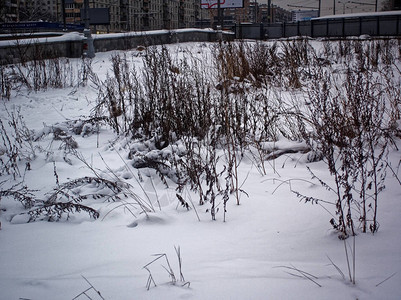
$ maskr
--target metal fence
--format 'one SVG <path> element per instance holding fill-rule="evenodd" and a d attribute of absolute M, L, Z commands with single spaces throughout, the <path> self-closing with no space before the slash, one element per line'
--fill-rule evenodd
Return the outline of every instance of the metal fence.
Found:
<path fill-rule="evenodd" d="M 396 15 L 377 15 L 373 16 L 343 17 L 329 18 L 278 24 L 243 24 L 235 26 L 236 37 L 242 39 L 272 39 L 285 38 L 299 36 L 308 36 L 314 38 L 339 38 L 351 36 L 359 36 L 363 35 L 376 36 L 401 36 L 401 14 Z"/>

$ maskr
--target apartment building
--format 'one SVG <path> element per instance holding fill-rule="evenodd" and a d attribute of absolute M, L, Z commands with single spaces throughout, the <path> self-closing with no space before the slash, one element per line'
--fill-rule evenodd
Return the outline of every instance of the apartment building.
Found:
<path fill-rule="evenodd" d="M 262 4 L 253 0 L 243 0 L 243 8 L 231 8 L 223 10 L 224 27 L 229 28 L 235 24 L 248 23 L 262 23 L 266 24 L 271 23 L 277 23 L 290 22 L 292 18 L 292 13 L 289 11 L 275 5 L 271 5 L 269 9 L 268 4 Z M 217 9 L 210 9 L 213 20 L 212 26 L 217 22 Z"/>
<path fill-rule="evenodd" d="M 80 12 L 83 7 L 83 0 L 65 0 L 65 7 L 64 11 L 65 15 L 65 19 L 66 23 L 72 24 L 76 24 L 80 23 L 81 19 L 81 15 Z M 61 18 L 58 20 L 62 21 L 63 15 L 60 7 L 60 12 Z"/>
<path fill-rule="evenodd" d="M 217 25 L 218 21 L 217 14 L 217 9 L 207 9 L 201 8 L 201 0 L 89 0 L 89 8 L 104 8 L 108 14 L 108 25 L 100 24 L 92 25 L 93 32 L 116 32 L 139 31 L 196 27 L 208 27 Z M 1 8 L 2 15 L 1 22 L 36 21 L 65 22 L 69 24 L 83 24 L 84 22 L 81 12 L 84 7 L 84 0 L 1 0 L 8 4 Z M 260 23 L 269 21 L 267 5 L 253 0 L 243 0 L 244 8 L 229 8 L 223 9 L 223 15 L 225 27 L 243 23 Z M 270 8 L 270 22 L 276 22 L 287 21 L 288 15 L 286 11 L 274 5 Z"/>
<path fill-rule="evenodd" d="M 136 30 L 149 30 L 168 29 L 194 27 L 201 10 L 200 4 L 200 0 L 89 0 L 89 8 L 108 8 L 110 24 L 106 26 L 104 25 L 97 25 L 95 29 L 99 31 L 118 32 Z M 81 11 L 84 7 L 84 0 L 3 0 L 5 5 L 1 5 L 0 10 L 0 22 L 38 21 L 65 22 L 71 24 L 80 24 L 84 22 L 81 16 Z"/>
<path fill-rule="evenodd" d="M 90 2 L 90 7 L 110 7 L 110 24 L 107 29 L 112 32 L 127 31 L 138 31 L 181 28 L 194 27 L 198 11 L 200 10 L 200 0 L 122 0 L 118 1 L 112 0 L 103 0 L 103 3 L 98 1 Z M 73 1 L 84 1 L 82 0 L 70 0 Z M 101 26 L 97 28 L 105 28 Z"/>

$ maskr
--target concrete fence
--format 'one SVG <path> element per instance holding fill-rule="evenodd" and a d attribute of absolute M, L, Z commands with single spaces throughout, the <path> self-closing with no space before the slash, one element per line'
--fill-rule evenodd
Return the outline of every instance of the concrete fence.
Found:
<path fill-rule="evenodd" d="M 47 36 L 47 37 L 32 35 L 25 36 L 19 35 L 15 35 L 7 37 L 0 35 L 0 64 L 9 64 L 36 59 L 42 59 L 58 57 L 78 58 L 83 55 L 84 36 L 76 32 L 70 33 Z M 161 44 L 166 44 L 182 42 L 198 42 L 215 41 L 221 38 L 228 40 L 233 40 L 235 36 L 231 33 L 225 33 L 209 29 L 182 29 L 170 31 L 165 30 L 144 32 L 135 32 L 112 34 L 93 35 L 95 52 L 100 52 L 116 50 L 126 50 L 135 48 L 138 46 L 145 46 Z"/>

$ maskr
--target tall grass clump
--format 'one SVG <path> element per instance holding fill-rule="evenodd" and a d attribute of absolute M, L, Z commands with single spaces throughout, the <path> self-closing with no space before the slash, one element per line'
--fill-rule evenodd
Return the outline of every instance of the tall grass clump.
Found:
<path fill-rule="evenodd" d="M 340 237 L 345 238 L 356 233 L 356 228 L 360 227 L 363 233 L 369 229 L 374 234 L 379 228 L 377 216 L 379 195 L 385 187 L 386 169 L 389 149 L 394 145 L 393 140 L 397 130 L 397 112 L 399 108 L 398 100 L 394 96 L 394 88 L 399 93 L 400 89 L 396 80 L 389 80 L 379 74 L 385 69 L 393 69 L 393 62 L 387 59 L 386 51 L 393 51 L 386 47 L 378 52 L 370 51 L 372 45 L 357 41 L 350 44 L 339 43 L 340 52 L 347 65 L 342 65 L 343 73 L 336 73 L 333 69 L 321 67 L 312 68 L 311 79 L 308 85 L 308 94 L 305 117 L 300 123 L 303 130 L 305 139 L 312 149 L 322 155 L 334 180 L 334 187 L 325 184 L 326 188 L 334 192 L 336 196 L 335 204 L 337 220 L 331 219 L 332 225 L 341 233 Z M 376 61 L 379 54 L 379 63 L 371 63 Z"/>
<path fill-rule="evenodd" d="M 86 85 L 92 74 L 91 59 L 72 59 L 61 57 L 56 53 L 44 53 L 42 47 L 37 45 L 28 52 L 22 52 L 22 46 L 17 48 L 21 48 L 18 52 L 21 57 L 16 63 L 11 62 L 0 66 L 0 83 L 1 93 L 0 97 L 6 99 L 10 99 L 12 90 L 17 92 L 23 88 L 29 91 L 44 91 L 51 88 L 58 88 L 77 87 Z"/>
<path fill-rule="evenodd" d="M 128 54 L 114 54 L 111 59 L 112 67 L 105 81 L 96 83 L 99 90 L 97 105 L 93 112 L 97 118 L 106 119 L 115 132 L 143 144 L 143 147 L 132 146 L 129 156 L 135 168 L 153 168 L 167 185 L 167 177 L 175 182 L 179 194 L 188 186 L 199 195 L 199 204 L 211 203 L 212 219 L 216 218 L 219 200 L 226 207 L 227 199 L 233 196 L 239 205 L 241 192 L 238 168 L 244 157 L 250 157 L 262 175 L 269 173 L 264 161 L 276 158 L 286 152 L 274 152 L 274 147 L 268 146 L 283 138 L 295 141 L 306 141 L 307 146 L 303 151 L 313 150 L 316 159 L 323 157 L 334 180 L 334 187 L 325 185 L 334 192 L 337 219 L 333 218 L 332 223 L 344 238 L 355 233 L 357 227 L 374 232 L 378 230 L 377 211 L 378 196 L 384 188 L 388 151 L 394 144 L 392 139 L 397 133 L 397 122 L 399 118 L 399 70 L 396 66 L 399 56 L 395 42 L 346 40 L 335 43 L 320 42 L 323 46 L 318 52 L 309 38 L 267 43 L 257 42 L 219 42 L 195 55 L 180 47 L 174 54 L 164 46 L 146 48 L 142 54 L 143 69 L 135 69 Z"/>

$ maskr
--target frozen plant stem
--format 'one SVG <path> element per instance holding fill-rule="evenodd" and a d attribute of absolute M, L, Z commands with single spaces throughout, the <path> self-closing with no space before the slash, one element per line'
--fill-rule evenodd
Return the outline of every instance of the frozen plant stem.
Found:
<path fill-rule="evenodd" d="M 88 291 L 93 289 L 99 296 L 102 300 L 105 300 L 101 294 L 100 291 L 97 290 L 89 281 L 89 280 L 82 275 L 81 275 L 84 279 L 90 286 L 91 287 L 82 292 L 72 299 L 72 300 L 77 299 L 82 295 L 84 295 L 89 299 L 93 299 L 87 295 L 86 292 L 88 292 Z"/>
<path fill-rule="evenodd" d="M 355 278 L 356 268 L 356 263 L 355 244 L 355 234 L 353 237 L 353 249 L 351 249 L 352 259 L 352 275 L 351 272 L 351 267 L 349 259 L 349 254 L 347 248 L 347 244 L 345 240 L 342 242 L 344 242 L 344 246 L 347 263 L 348 270 L 350 282 L 352 282 L 354 285 L 356 282 Z"/>
<path fill-rule="evenodd" d="M 177 280 L 173 270 L 168 259 L 167 254 L 163 253 L 164 254 L 155 254 L 156 258 L 154 259 L 142 268 L 148 271 L 149 275 L 146 286 L 148 291 L 153 281 L 154 286 L 156 286 L 156 284 L 154 280 L 151 272 L 149 268 L 153 263 L 163 258 L 164 258 L 166 263 L 167 263 L 167 267 L 163 265 L 162 266 L 167 272 L 168 273 L 171 280 L 171 284 L 175 285 L 177 282 Z M 182 271 L 182 261 L 180 247 L 178 246 L 179 247 L 174 247 L 175 249 L 178 260 L 179 269 L 180 275 L 180 281 L 183 282 L 182 286 L 186 286 L 186 285 L 190 286 L 190 282 L 185 282 L 185 280 Z"/>
<path fill-rule="evenodd" d="M 278 267 L 285 268 L 291 270 L 297 271 L 301 276 L 299 277 L 304 278 L 307 279 L 314 283 L 315 284 L 319 287 L 323 287 L 315 280 L 319 278 L 307 272 L 303 271 L 299 269 L 294 266 L 289 267 L 287 266 L 280 266 Z M 297 276 L 297 277 L 300 276 L 292 273 L 289 273 L 290 275 Z"/>
<path fill-rule="evenodd" d="M 375 285 L 377 287 L 386 281 L 390 279 L 398 273 L 396 272 L 394 273 L 382 281 Z"/>

